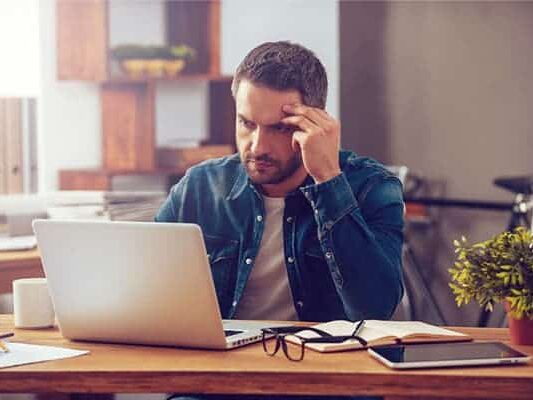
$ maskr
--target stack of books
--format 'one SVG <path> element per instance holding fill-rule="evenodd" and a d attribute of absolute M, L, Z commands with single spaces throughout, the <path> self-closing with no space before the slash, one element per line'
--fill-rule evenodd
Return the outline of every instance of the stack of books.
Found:
<path fill-rule="evenodd" d="M 135 199 L 116 199 L 107 203 L 107 210 L 110 220 L 115 221 L 153 221 L 155 216 L 166 197 L 165 193 L 153 193 L 153 195 L 139 195 L 139 197 Z"/>
<path fill-rule="evenodd" d="M 162 192 L 98 191 L 61 191 L 52 193 L 46 194 L 47 211 L 49 218 L 58 219 L 86 219 L 120 221 L 152 221 L 161 205 L 166 197 L 166 193 Z"/>

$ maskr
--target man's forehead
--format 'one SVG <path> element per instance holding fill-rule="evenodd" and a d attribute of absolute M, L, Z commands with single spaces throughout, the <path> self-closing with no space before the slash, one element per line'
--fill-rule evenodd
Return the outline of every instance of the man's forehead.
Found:
<path fill-rule="evenodd" d="M 296 90 L 279 91 L 263 86 L 254 84 L 244 80 L 240 84 L 235 97 L 236 103 L 237 114 L 247 119 L 258 123 L 267 125 L 280 123 L 278 122 L 287 115 L 281 110 L 283 105 L 288 104 L 301 103 L 301 94 Z"/>
<path fill-rule="evenodd" d="M 280 124 L 282 119 L 288 115 L 281 112 L 278 114 L 273 114 L 275 113 L 269 115 L 252 113 L 245 113 L 237 112 L 237 115 L 247 121 L 249 121 L 259 125 L 263 125 L 268 126 Z"/>

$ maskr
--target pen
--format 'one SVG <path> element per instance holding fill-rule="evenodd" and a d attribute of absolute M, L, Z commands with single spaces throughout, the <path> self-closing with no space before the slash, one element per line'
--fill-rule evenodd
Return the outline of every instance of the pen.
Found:
<path fill-rule="evenodd" d="M 9 348 L 6 345 L 1 339 L 3 339 L 9 337 L 14 336 L 14 333 L 2 333 L 4 334 L 0 334 L 0 350 L 2 350 L 4 352 L 9 352 Z"/>
<path fill-rule="evenodd" d="M 364 327 L 365 321 L 364 319 L 360 321 L 359 322 L 355 328 L 351 336 L 357 336 L 361 331 Z"/>

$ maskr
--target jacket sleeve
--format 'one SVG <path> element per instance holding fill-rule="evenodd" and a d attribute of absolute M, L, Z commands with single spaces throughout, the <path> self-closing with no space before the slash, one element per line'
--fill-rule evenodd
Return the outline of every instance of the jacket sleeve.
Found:
<path fill-rule="evenodd" d="M 404 207 L 401 182 L 394 177 L 380 173 L 372 177 L 356 198 L 344 172 L 338 176 L 320 184 L 307 186 L 301 189 L 314 210 L 314 214 L 318 227 L 318 237 L 328 268 L 341 300 L 347 317 L 352 320 L 364 319 L 387 319 L 391 317 L 403 294 L 402 266 L 403 222 Z"/>

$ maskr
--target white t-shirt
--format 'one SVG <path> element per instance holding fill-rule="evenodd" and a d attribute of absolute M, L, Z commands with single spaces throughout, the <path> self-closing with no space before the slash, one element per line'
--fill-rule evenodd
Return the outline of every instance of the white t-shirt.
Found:
<path fill-rule="evenodd" d="M 236 319 L 266 320 L 281 320 L 285 321 L 298 320 L 297 312 L 294 306 L 291 290 L 289 284 L 284 254 L 283 237 L 283 216 L 285 204 L 284 198 L 271 198 L 263 196 L 265 210 L 266 214 L 263 219 L 264 229 L 259 250 L 235 316 Z"/>

